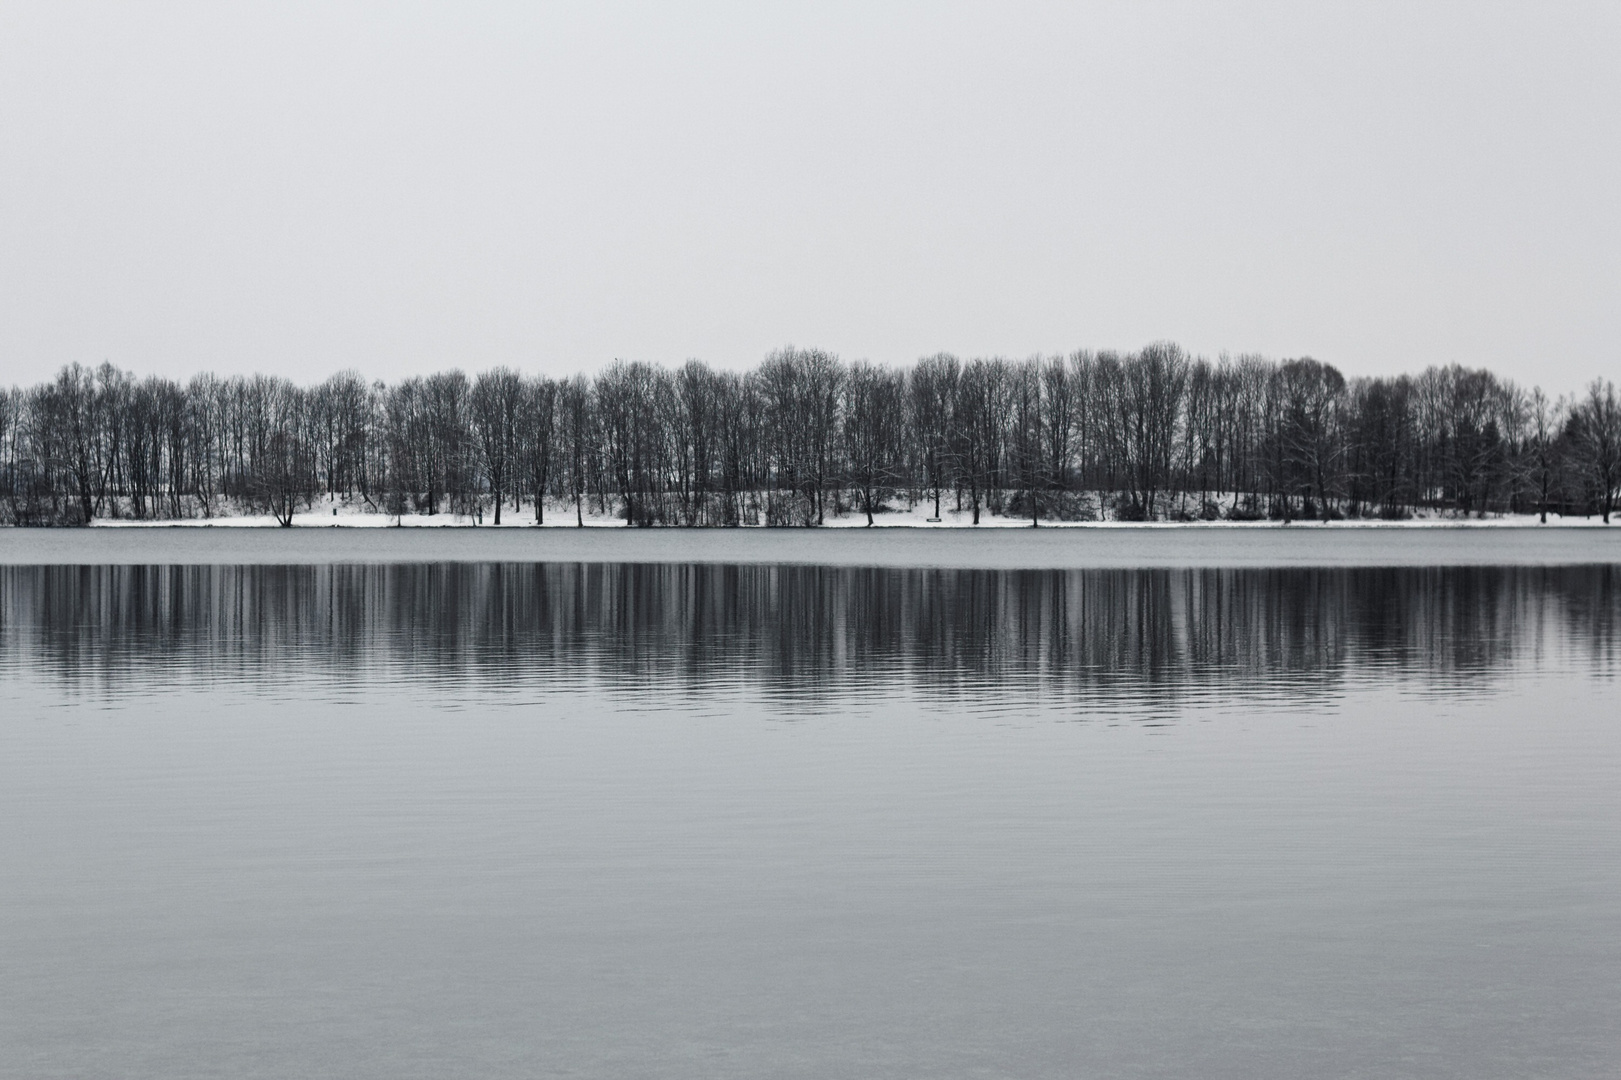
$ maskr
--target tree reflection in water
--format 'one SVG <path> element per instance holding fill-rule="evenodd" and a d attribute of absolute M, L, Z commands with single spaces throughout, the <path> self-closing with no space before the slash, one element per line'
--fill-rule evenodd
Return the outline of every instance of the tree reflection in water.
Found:
<path fill-rule="evenodd" d="M 111 697 L 172 686 L 233 684 L 247 692 L 290 693 L 406 683 L 467 703 L 494 691 L 585 691 L 634 708 L 694 704 L 729 695 L 757 698 L 776 711 L 814 710 L 901 694 L 972 710 L 1163 711 L 1201 702 L 1307 702 L 1337 694 L 1353 680 L 1398 678 L 1426 691 L 1466 692 L 1519 668 L 1572 661 L 1613 671 L 1617 654 L 1617 567 L 1512 568 L 1006 571 L 738 565 L 545 564 L 436 564 L 430 565 L 6 567 L 0 570 L 0 671 L 40 674 L 78 691 Z"/>

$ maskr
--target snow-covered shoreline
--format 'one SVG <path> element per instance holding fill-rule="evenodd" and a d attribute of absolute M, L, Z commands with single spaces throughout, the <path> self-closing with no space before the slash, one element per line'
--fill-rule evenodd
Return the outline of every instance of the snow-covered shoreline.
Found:
<path fill-rule="evenodd" d="M 1505 527 L 1499 524 L 1226 524 L 1199 525 L 1110 523 L 1060 527 L 823 528 L 761 528 L 489 527 L 253 527 L 241 518 L 232 527 L 161 526 L 66 529 L 0 528 L 0 565 L 292 565 L 430 563 L 568 563 L 732 564 L 1009 570 L 1268 567 L 1375 567 L 1621 564 L 1621 529 L 1549 526 Z"/>
<path fill-rule="evenodd" d="M 1040 520 L 1039 529 L 1076 530 L 1191 530 L 1202 531 L 1312 529 L 1384 530 L 1606 528 L 1600 517 L 1550 517 L 1544 525 L 1536 515 L 1497 515 L 1484 518 L 1466 517 L 1395 520 L 1365 519 L 1270 521 L 1088 521 L 1076 522 Z M 294 515 L 290 529 L 476 529 L 510 531 L 597 529 L 632 529 L 623 519 L 587 516 L 581 524 L 572 519 L 549 518 L 543 523 L 507 518 L 498 526 L 487 516 L 481 523 L 466 515 L 441 514 L 427 515 L 340 514 L 305 513 Z M 976 526 L 965 514 L 944 514 L 939 522 L 901 514 L 875 516 L 872 530 L 916 530 L 966 532 L 1033 528 L 1030 519 L 984 515 Z M 90 522 L 90 528 L 115 529 L 281 528 L 272 515 L 233 515 L 204 518 L 157 520 L 99 519 Z M 692 527 L 702 531 L 756 532 L 807 531 L 803 526 L 742 525 L 734 527 L 708 526 Z M 868 529 L 864 518 L 829 518 L 823 525 L 808 527 L 808 531 Z M 634 531 L 692 531 L 690 527 L 663 525 Z"/>
<path fill-rule="evenodd" d="M 1288 528 L 1373 529 L 1606 527 L 1598 515 L 1587 517 L 1550 515 L 1545 526 L 1535 514 L 1495 514 L 1481 517 L 1429 512 L 1409 519 L 1347 518 L 1325 522 L 1300 517 L 1287 524 L 1277 520 L 1167 520 L 1140 522 L 1105 519 L 1080 521 L 1040 520 L 1039 529 L 1268 530 Z M 517 510 L 504 510 L 502 524 L 495 526 L 492 512 L 486 507 L 481 518 L 453 513 L 389 515 L 352 500 L 321 498 L 313 509 L 293 515 L 292 528 L 470 528 L 510 530 L 559 529 L 630 529 L 622 517 L 587 512 L 579 522 L 572 507 L 547 507 L 544 523 L 536 524 L 532 504 Z M 977 525 L 970 510 L 942 508 L 939 520 L 934 520 L 932 504 L 922 503 L 910 508 L 887 509 L 874 515 L 871 528 L 968 531 L 1033 528 L 1030 518 L 994 514 L 983 508 Z M 222 513 L 209 517 L 145 520 L 111 517 L 93 519 L 90 525 L 96 528 L 280 528 L 280 524 L 271 514 Z M 849 510 L 841 514 L 829 514 L 816 530 L 868 529 L 866 515 Z M 778 531 L 791 527 L 749 524 L 730 527 L 742 531 Z M 686 528 L 672 525 L 655 525 L 653 531 Z"/>

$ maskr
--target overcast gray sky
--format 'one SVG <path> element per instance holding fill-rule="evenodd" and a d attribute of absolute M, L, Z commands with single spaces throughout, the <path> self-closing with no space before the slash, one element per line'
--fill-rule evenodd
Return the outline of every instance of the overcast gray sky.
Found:
<path fill-rule="evenodd" d="M 1563 392 L 1621 367 L 1621 3 L 1485 3 L 778 4 L 26 3 L 0 2 L 0 379 L 33 383 L 68 361 L 111 361 L 141 373 L 272 371 L 311 381 L 350 365 L 375 378 L 504 363 L 553 373 L 595 369 L 615 358 L 746 366 L 781 344 L 818 345 L 852 358 L 904 363 L 934 351 L 1010 356 L 1176 340 L 1195 351 L 1317 356 L 1357 375 L 1462 361 Z"/>

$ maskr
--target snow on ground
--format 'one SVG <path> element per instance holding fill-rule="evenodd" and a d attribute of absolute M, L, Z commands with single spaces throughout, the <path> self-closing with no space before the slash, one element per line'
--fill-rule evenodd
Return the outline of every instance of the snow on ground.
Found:
<path fill-rule="evenodd" d="M 311 510 L 293 515 L 294 527 L 406 528 L 494 527 L 492 514 L 486 510 L 480 523 L 470 516 L 449 513 L 386 515 L 362 503 L 322 496 Z M 1323 523 L 1313 520 L 1297 520 L 1288 527 L 1341 528 L 1507 527 L 1538 526 L 1536 514 L 1492 515 L 1482 518 L 1428 512 L 1408 520 L 1355 519 Z M 903 504 L 874 516 L 874 528 L 973 529 L 972 512 L 943 506 L 939 521 L 933 520 L 933 502 L 907 507 Z M 230 514 L 204 518 L 142 521 L 98 518 L 91 523 L 96 527 L 276 527 L 279 523 L 270 515 Z M 1235 529 L 1284 527 L 1277 521 L 1124 522 L 1114 520 L 1065 522 L 1042 519 L 1041 528 L 1194 528 Z M 979 528 L 1030 528 L 1030 518 L 993 515 L 982 508 Z M 504 507 L 502 529 L 536 528 L 532 503 L 516 513 Z M 544 527 L 576 527 L 574 507 L 546 506 Z M 828 514 L 823 528 L 864 528 L 867 524 L 865 513 L 850 511 L 843 515 Z M 1548 526 L 1603 526 L 1602 518 L 1549 515 Z M 601 528 L 626 528 L 623 518 L 586 512 L 583 526 Z"/>

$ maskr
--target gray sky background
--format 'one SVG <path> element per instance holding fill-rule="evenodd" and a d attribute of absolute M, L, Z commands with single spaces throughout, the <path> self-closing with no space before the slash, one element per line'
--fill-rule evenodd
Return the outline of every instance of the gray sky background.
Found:
<path fill-rule="evenodd" d="M 109 360 L 143 374 L 270 371 L 310 382 L 349 365 L 374 378 L 501 363 L 555 373 L 595 369 L 615 358 L 746 366 L 787 342 L 893 363 L 941 350 L 1013 356 L 1175 339 L 1194 351 L 1318 356 L 1354 376 L 1462 361 L 1562 392 L 1621 371 L 1621 3 L 933 4 L 537 5 L 32 3 L 0 2 L 0 380 L 33 383 L 67 362 Z"/>

